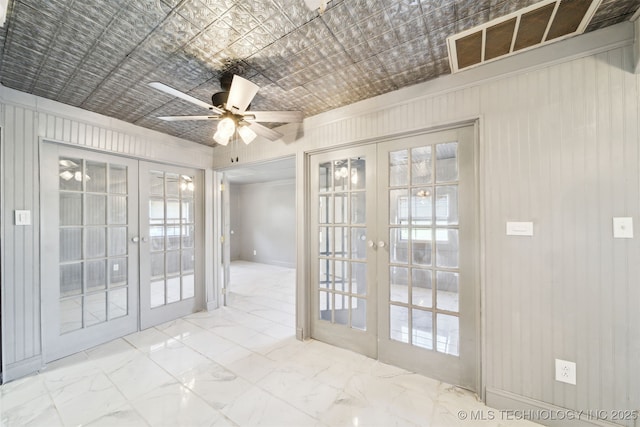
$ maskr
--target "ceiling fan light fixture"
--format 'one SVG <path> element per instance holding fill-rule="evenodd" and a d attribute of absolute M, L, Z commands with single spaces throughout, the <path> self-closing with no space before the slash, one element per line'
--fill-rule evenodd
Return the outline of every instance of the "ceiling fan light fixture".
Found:
<path fill-rule="evenodd" d="M 224 146 L 228 145 L 230 138 L 230 136 L 226 136 L 221 133 L 220 131 L 216 131 L 213 137 L 214 141 L 219 144 Z"/>
<path fill-rule="evenodd" d="M 250 144 L 257 136 L 257 134 L 251 129 L 247 126 L 239 126 L 237 130 L 239 135 L 245 144 Z"/>
<path fill-rule="evenodd" d="M 223 137 L 230 138 L 234 133 L 236 129 L 236 124 L 234 120 L 230 117 L 224 117 L 219 123 L 217 127 L 217 133 L 219 132 Z"/>

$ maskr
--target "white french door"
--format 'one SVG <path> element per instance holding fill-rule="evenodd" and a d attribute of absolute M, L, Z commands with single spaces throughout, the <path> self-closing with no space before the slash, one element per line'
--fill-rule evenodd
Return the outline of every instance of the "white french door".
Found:
<path fill-rule="evenodd" d="M 42 143 L 41 167 L 42 221 L 42 306 L 45 361 L 51 361 L 113 339 L 199 310 L 203 304 L 203 292 L 200 257 L 202 245 L 199 231 L 202 214 L 201 197 L 202 185 L 199 171 L 154 164 L 52 143 Z"/>
<path fill-rule="evenodd" d="M 138 234 L 138 188 L 137 161 L 47 143 L 43 144 L 41 175 L 42 213 L 42 292 L 44 351 L 47 362 L 135 331 L 138 327 L 138 247 L 131 239 Z"/>
<path fill-rule="evenodd" d="M 201 264 L 197 254 L 201 253 L 202 240 L 199 233 L 202 209 L 201 198 L 196 196 L 202 188 L 201 177 L 197 170 L 149 163 L 140 163 L 140 192 L 141 196 L 140 211 L 140 275 L 141 279 L 140 296 L 140 322 L 143 329 L 190 314 L 203 308 L 203 286 L 196 286 L 196 278 L 201 277 Z"/>
<path fill-rule="evenodd" d="M 378 147 L 378 235 L 380 240 L 377 254 L 379 294 L 383 297 L 378 301 L 379 319 L 379 359 L 469 389 L 478 390 L 479 299 L 478 294 L 478 239 L 474 142 L 474 127 L 466 127 L 382 143 Z"/>
<path fill-rule="evenodd" d="M 312 253 L 312 337 L 454 384 L 477 391 L 479 386 L 479 352 L 478 241 L 474 126 L 418 135 L 357 148 L 315 155 L 311 157 L 312 185 L 311 201 Z M 365 306 L 367 322 L 359 324 L 357 312 Z"/>
<path fill-rule="evenodd" d="M 376 306 L 375 263 L 371 261 L 375 256 L 373 240 L 375 231 L 375 146 L 367 146 L 316 155 L 311 158 L 312 182 L 310 219 L 312 226 L 312 260 L 311 271 L 314 287 L 311 297 L 311 334 L 314 338 L 356 351 L 371 357 L 377 357 Z"/>

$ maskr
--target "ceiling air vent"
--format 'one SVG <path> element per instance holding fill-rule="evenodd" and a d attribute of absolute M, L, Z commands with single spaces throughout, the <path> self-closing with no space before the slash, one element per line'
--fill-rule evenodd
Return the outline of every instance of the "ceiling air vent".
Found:
<path fill-rule="evenodd" d="M 526 8 L 447 38 L 449 56 L 452 72 L 456 72 L 521 52 L 583 33 L 589 23 L 602 0 L 545 0 Z"/>

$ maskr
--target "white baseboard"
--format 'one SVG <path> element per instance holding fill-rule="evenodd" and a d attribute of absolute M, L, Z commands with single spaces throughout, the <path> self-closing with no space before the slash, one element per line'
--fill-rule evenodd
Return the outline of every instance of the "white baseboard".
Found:
<path fill-rule="evenodd" d="M 6 383 L 32 374 L 38 372 L 43 366 L 42 356 L 39 355 L 34 357 L 17 362 L 12 364 L 8 364 L 5 368 L 5 370 L 2 374 L 2 384 Z"/>
<path fill-rule="evenodd" d="M 485 392 L 486 394 L 486 405 L 499 410 L 496 419 L 506 420 L 526 419 L 546 426 L 555 427 L 591 427 L 595 426 L 604 427 L 620 427 L 620 424 L 615 424 L 598 418 L 598 411 L 579 411 L 560 407 L 544 402 L 522 396 L 509 392 L 493 388 L 487 387 Z M 611 414 L 600 411 L 603 417 L 607 417 Z"/>

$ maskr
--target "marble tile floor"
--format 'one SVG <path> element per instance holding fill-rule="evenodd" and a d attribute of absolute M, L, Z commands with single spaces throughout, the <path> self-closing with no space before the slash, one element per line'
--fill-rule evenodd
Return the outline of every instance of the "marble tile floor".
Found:
<path fill-rule="evenodd" d="M 0 422 L 2 426 L 278 426 L 488 426 L 535 426 L 525 421 L 479 421 L 461 420 L 459 413 L 489 414 L 490 410 L 470 392 L 313 340 L 301 342 L 294 339 L 294 270 L 241 263 L 234 265 L 229 306 L 210 312 L 202 312 L 121 338 L 52 363 L 38 374 L 3 385 L 0 389 Z"/>

